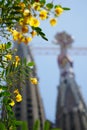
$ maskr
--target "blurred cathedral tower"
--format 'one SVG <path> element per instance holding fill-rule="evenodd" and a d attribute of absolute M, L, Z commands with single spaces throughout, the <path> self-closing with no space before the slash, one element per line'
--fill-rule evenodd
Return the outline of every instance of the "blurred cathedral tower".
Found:
<path fill-rule="evenodd" d="M 38 119 L 40 120 L 40 130 L 43 130 L 43 125 L 45 120 L 45 116 L 43 104 L 40 94 L 38 85 L 32 85 L 30 81 L 25 79 L 25 84 L 22 84 L 19 80 L 18 85 L 19 90 L 21 86 L 23 87 L 23 91 L 20 90 L 23 97 L 23 98 L 22 102 L 16 104 L 15 107 L 15 115 L 17 119 L 18 120 L 27 121 L 28 127 L 29 130 L 33 130 L 33 126 L 34 122 Z M 14 48 L 17 48 L 17 52 L 16 55 L 18 55 L 21 59 L 26 58 L 27 62 L 29 62 L 34 61 L 31 51 L 29 47 L 30 46 L 25 45 L 21 43 L 21 44 L 14 43 Z M 32 77 L 36 77 L 37 78 L 36 68 L 35 65 L 32 73 Z"/>
<path fill-rule="evenodd" d="M 65 32 L 61 32 L 63 33 L 57 33 L 55 37 L 56 42 L 60 45 L 60 53 L 58 57 L 58 63 L 60 71 L 60 83 L 58 87 L 58 94 L 56 108 L 56 127 L 61 128 L 61 130 L 87 130 L 87 109 L 81 94 L 79 88 L 78 84 L 77 84 L 75 79 L 75 75 L 73 71 L 73 63 L 68 53 L 67 47 L 68 49 L 71 45 L 73 41 L 73 38 Z"/>

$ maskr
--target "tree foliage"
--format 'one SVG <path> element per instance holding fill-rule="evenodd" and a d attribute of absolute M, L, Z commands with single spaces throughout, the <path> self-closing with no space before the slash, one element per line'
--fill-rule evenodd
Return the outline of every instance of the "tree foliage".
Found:
<path fill-rule="evenodd" d="M 23 43 L 26 45 L 36 36 L 41 36 L 43 39 L 48 40 L 46 36 L 40 26 L 41 21 L 43 21 L 48 20 L 51 26 L 55 26 L 57 24 L 57 20 L 60 15 L 66 10 L 70 9 L 66 7 L 62 7 L 62 5 L 54 5 L 54 3 L 53 2 L 47 3 L 46 0 L 0 0 L 0 48 L 0 95 L 1 111 L 3 111 L 0 120 L 0 130 L 16 130 L 16 129 L 18 125 L 22 125 L 22 129 L 24 130 L 26 129 L 27 130 L 27 126 L 26 122 L 18 121 L 16 120 L 13 109 L 14 105 L 18 102 L 22 102 L 22 96 L 18 88 L 17 89 L 17 84 L 20 79 L 23 85 L 25 81 L 23 75 L 27 76 L 27 80 L 30 80 L 32 84 L 36 85 L 38 82 L 36 78 L 31 76 L 32 69 L 30 68 L 35 65 L 33 64 L 35 63 L 31 62 L 27 63 L 25 59 L 23 60 L 18 56 L 16 54 L 17 49 L 13 50 L 11 49 L 13 44 L 12 41 L 16 41 L 19 44 Z M 36 121 L 34 126 L 34 130 L 38 130 L 39 125 L 39 121 Z M 49 123 L 45 121 L 44 130 L 48 130 L 49 128 Z M 5 43 L 1 40 L 3 39 L 6 41 Z M 25 73 L 29 71 L 29 74 Z M 15 82 L 15 84 L 12 83 Z M 29 77 L 30 74 L 30 79 Z"/>

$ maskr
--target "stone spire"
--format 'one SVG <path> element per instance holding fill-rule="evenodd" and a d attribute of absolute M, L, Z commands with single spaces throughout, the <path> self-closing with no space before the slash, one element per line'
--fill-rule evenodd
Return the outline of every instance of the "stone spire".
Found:
<path fill-rule="evenodd" d="M 18 87 L 21 92 L 23 97 L 23 101 L 19 103 L 18 102 L 15 106 L 15 109 L 14 109 L 17 120 L 21 120 L 26 121 L 28 125 L 28 129 L 31 130 L 33 130 L 33 127 L 34 123 L 37 119 L 40 120 L 40 130 L 43 130 L 44 120 L 45 122 L 45 116 L 43 104 L 42 98 L 41 98 L 39 90 L 39 86 L 37 85 L 32 85 L 30 81 L 28 79 L 27 81 L 25 76 L 25 83 L 26 84 L 22 84 L 20 80 L 18 83 Z M 14 43 L 14 48 L 17 48 L 17 53 L 15 54 L 21 57 L 21 59 L 26 58 L 27 62 L 32 61 L 34 61 L 34 59 L 31 51 L 29 47 L 29 46 L 22 44 L 24 43 L 18 44 L 19 43 Z M 36 77 L 37 78 L 36 66 L 35 66 L 32 73 L 32 77 Z M 21 86 L 23 87 L 23 91 L 20 90 Z"/>
<path fill-rule="evenodd" d="M 58 63 L 60 71 L 60 80 L 61 82 L 69 78 L 74 77 L 73 66 L 73 62 L 68 53 L 68 48 L 71 47 L 72 41 L 73 43 L 73 38 L 69 35 L 64 32 L 56 34 L 55 38 L 57 42 L 58 45 L 59 43 L 60 47 L 60 53 L 58 57 Z"/>
<path fill-rule="evenodd" d="M 73 70 L 73 62 L 68 53 L 68 48 L 71 47 L 72 42 L 73 44 L 73 39 L 70 35 L 65 32 L 61 32 L 63 33 L 57 33 L 55 37 L 55 38 L 57 42 L 60 46 L 60 53 L 58 57 L 58 63 L 60 71 L 60 83 L 58 89 L 58 94 L 56 108 L 56 126 L 61 128 L 63 130 L 87 130 L 87 109 L 81 94 L 78 86 L 75 80 L 75 78 Z"/>

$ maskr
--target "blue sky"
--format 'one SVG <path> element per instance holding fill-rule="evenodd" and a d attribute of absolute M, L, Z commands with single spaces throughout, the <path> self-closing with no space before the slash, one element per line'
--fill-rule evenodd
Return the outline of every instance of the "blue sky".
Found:
<path fill-rule="evenodd" d="M 52 42 L 56 33 L 59 32 L 65 31 L 70 34 L 74 37 L 74 40 L 73 47 L 87 47 L 87 12 L 87 0 L 54 0 L 54 4 L 55 3 L 61 4 L 64 7 L 68 7 L 72 9 L 69 11 L 65 11 L 62 16 L 59 17 L 57 26 L 53 27 L 50 26 L 48 21 L 42 22 L 41 26 L 47 37 L 48 37 L 49 41 L 47 42 L 43 40 L 39 37 L 34 39 L 31 45 L 33 46 L 50 47 L 57 47 Z M 58 55 L 39 55 L 34 53 L 34 57 L 36 62 L 37 67 L 37 71 L 39 79 L 40 79 L 39 84 L 40 90 L 44 105 L 46 115 L 47 119 L 49 119 L 54 122 L 55 120 L 55 113 L 57 94 L 58 92 L 57 87 L 59 84 L 59 78 L 60 78 L 58 65 L 57 63 L 57 59 Z M 83 96 L 86 103 L 87 104 L 87 63 L 87 52 L 86 55 L 81 55 L 81 51 L 80 53 L 79 51 L 80 55 L 78 55 L 72 54 L 72 58 L 74 62 L 74 71 L 76 79 L 77 84 L 79 85 Z M 46 0 L 49 2 L 50 2 L 50 0 Z"/>

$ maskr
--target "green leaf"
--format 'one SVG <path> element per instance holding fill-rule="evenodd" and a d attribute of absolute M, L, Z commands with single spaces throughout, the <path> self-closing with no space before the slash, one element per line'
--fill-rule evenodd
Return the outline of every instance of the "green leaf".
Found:
<path fill-rule="evenodd" d="M 55 5 L 54 8 L 61 7 L 63 6 L 60 5 Z"/>
<path fill-rule="evenodd" d="M 11 106 L 7 105 L 6 106 L 7 110 L 11 112 L 12 110 Z"/>
<path fill-rule="evenodd" d="M 59 128 L 53 128 L 50 130 L 62 130 Z"/>
<path fill-rule="evenodd" d="M 0 88 L 4 89 L 2 90 L 7 90 L 7 86 L 1 86 L 0 84 Z"/>
<path fill-rule="evenodd" d="M 52 9 L 53 8 L 53 4 L 52 3 L 48 3 L 47 5 L 46 3 L 46 7 L 49 9 Z"/>
<path fill-rule="evenodd" d="M 0 1 L 0 6 L 3 6 L 5 2 L 5 0 L 1 0 L 3 1 Z"/>
<path fill-rule="evenodd" d="M 3 69 L 2 74 L 2 78 L 4 75 L 5 71 Z M 3 66 L 3 68 L 4 68 L 4 67 Z"/>
<path fill-rule="evenodd" d="M 46 37 L 42 36 L 41 36 L 44 40 L 48 41 L 48 39 Z"/>
<path fill-rule="evenodd" d="M 22 130 L 28 130 L 28 126 L 26 121 L 25 123 L 23 120 L 22 125 Z"/>
<path fill-rule="evenodd" d="M 43 33 L 41 28 L 37 27 L 38 28 L 32 28 L 37 31 L 38 35 L 40 35 L 43 39 L 48 41 L 48 39 L 46 38 L 44 33 Z"/>
<path fill-rule="evenodd" d="M 6 49 L 9 49 L 11 46 L 12 45 L 11 42 L 8 42 L 6 45 Z"/>
<path fill-rule="evenodd" d="M 0 120 L 0 130 L 6 130 L 4 123 L 3 124 Z"/>
<path fill-rule="evenodd" d="M 15 6 L 11 7 L 16 10 L 16 11 L 21 9 L 21 7 L 13 5 Z"/>
<path fill-rule="evenodd" d="M 35 1 L 36 0 L 34 0 L 29 1 L 31 2 L 32 5 Z"/>
<path fill-rule="evenodd" d="M 37 32 L 41 32 L 43 30 L 41 28 L 37 27 L 35 28 L 34 28 Z"/>
<path fill-rule="evenodd" d="M 27 63 L 27 61 L 25 57 L 23 60 L 24 65 L 28 64 Z"/>
<path fill-rule="evenodd" d="M 23 121 L 17 121 L 17 120 L 13 123 L 17 126 L 19 126 L 23 124 Z"/>
<path fill-rule="evenodd" d="M 47 119 L 44 124 L 44 130 L 49 130 L 50 128 L 50 123 Z"/>
<path fill-rule="evenodd" d="M 45 35 L 43 32 L 40 32 L 41 37 L 42 36 L 46 36 Z"/>
<path fill-rule="evenodd" d="M 21 126 L 22 130 L 28 130 L 28 127 L 27 122 L 23 121 L 16 121 L 14 122 L 16 126 Z"/>
<path fill-rule="evenodd" d="M 5 96 L 10 96 L 10 93 L 5 91 L 0 93 L 0 97 Z"/>
<path fill-rule="evenodd" d="M 70 10 L 70 8 L 64 7 L 62 8 L 65 10 Z"/>
<path fill-rule="evenodd" d="M 33 130 L 39 130 L 40 122 L 39 120 L 36 120 L 33 127 Z"/>
<path fill-rule="evenodd" d="M 35 65 L 35 63 L 34 62 L 30 62 L 26 65 L 30 66 L 30 67 Z"/>
<path fill-rule="evenodd" d="M 46 2 L 46 0 L 40 0 L 38 1 L 42 4 L 45 4 Z"/>

